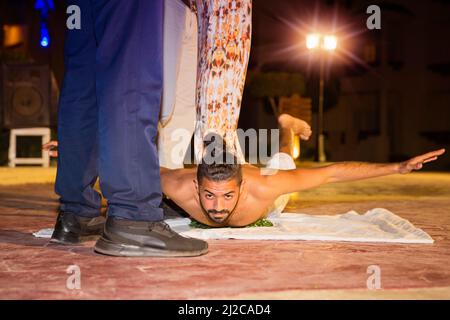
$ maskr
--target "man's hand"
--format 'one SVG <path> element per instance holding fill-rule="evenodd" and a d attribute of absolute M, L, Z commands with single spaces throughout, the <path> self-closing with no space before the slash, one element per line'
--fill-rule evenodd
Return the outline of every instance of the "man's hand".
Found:
<path fill-rule="evenodd" d="M 58 141 L 55 141 L 53 140 L 48 142 L 43 145 L 42 146 L 42 150 L 50 152 L 49 153 L 50 157 L 58 157 L 58 151 L 52 149 L 55 148 L 58 146 Z"/>
<path fill-rule="evenodd" d="M 424 163 L 430 162 L 435 160 L 441 155 L 445 153 L 445 149 L 440 149 L 435 151 L 434 151 L 421 155 L 417 156 L 406 161 L 400 163 L 398 171 L 398 173 L 404 174 L 409 173 L 414 170 L 420 170 L 423 166 Z"/>

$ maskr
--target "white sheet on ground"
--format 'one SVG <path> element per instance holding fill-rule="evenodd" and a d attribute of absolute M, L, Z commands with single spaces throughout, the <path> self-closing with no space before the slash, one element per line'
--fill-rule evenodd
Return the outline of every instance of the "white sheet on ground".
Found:
<path fill-rule="evenodd" d="M 427 233 L 413 225 L 408 221 L 383 208 L 375 208 L 361 215 L 354 211 L 350 211 L 344 214 L 334 215 L 312 215 L 297 213 L 283 213 L 267 217 L 275 225 L 271 227 L 229 228 L 193 229 L 189 227 L 190 219 L 182 218 L 165 220 L 174 230 L 186 236 L 204 239 L 235 239 L 258 240 L 307 240 L 330 241 L 373 242 L 416 243 L 433 243 L 434 241 Z"/>
<path fill-rule="evenodd" d="M 433 243 L 434 241 L 427 233 L 413 225 L 408 221 L 383 208 L 375 208 L 361 215 L 354 211 L 350 211 L 346 213 L 337 215 L 312 215 L 297 213 L 284 213 L 271 215 L 267 218 L 275 225 L 271 227 L 227 228 L 213 228 L 209 229 L 191 228 L 188 224 L 192 221 L 187 218 L 178 218 L 165 220 L 173 229 L 185 236 L 204 239 L 232 239 L 255 240 L 305 240 L 328 241 L 373 242 L 406 243 Z M 50 238 L 53 229 L 43 229 L 33 234 L 37 237 Z"/>

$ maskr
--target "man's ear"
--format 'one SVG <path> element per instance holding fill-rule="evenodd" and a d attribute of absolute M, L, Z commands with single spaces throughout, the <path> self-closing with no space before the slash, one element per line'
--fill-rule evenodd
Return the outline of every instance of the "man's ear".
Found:
<path fill-rule="evenodd" d="M 199 193 L 199 189 L 198 182 L 195 178 L 193 181 L 194 185 L 195 188 L 197 193 Z"/>
<path fill-rule="evenodd" d="M 243 179 L 241 182 L 240 186 L 240 190 L 238 191 L 242 192 L 244 187 L 246 183 L 246 180 Z"/>

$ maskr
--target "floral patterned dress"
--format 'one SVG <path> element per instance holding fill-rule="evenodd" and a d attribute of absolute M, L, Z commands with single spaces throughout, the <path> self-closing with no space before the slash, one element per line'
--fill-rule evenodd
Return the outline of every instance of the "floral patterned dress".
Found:
<path fill-rule="evenodd" d="M 199 44 L 196 107 L 196 125 L 194 138 L 196 161 L 200 161 L 203 154 L 203 138 L 209 133 L 213 132 L 221 135 L 225 141 L 229 150 L 235 153 L 239 162 L 244 163 L 245 159 L 240 148 L 236 131 L 240 112 L 241 103 L 248 63 L 251 41 L 252 0 L 196 0 L 196 7 L 198 19 Z"/>

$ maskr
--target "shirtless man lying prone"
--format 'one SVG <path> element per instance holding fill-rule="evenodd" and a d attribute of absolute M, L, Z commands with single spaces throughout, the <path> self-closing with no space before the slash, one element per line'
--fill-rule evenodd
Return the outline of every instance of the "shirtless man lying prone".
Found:
<path fill-rule="evenodd" d="M 195 168 L 187 168 L 171 170 L 166 168 L 161 168 L 161 181 L 163 193 L 171 199 L 194 219 L 201 223 L 213 227 L 236 226 L 245 226 L 253 223 L 273 212 L 281 212 L 286 204 L 291 193 L 316 187 L 328 183 L 358 180 L 395 174 L 405 174 L 422 168 L 425 163 L 436 160 L 439 156 L 445 153 L 445 149 L 441 149 L 420 155 L 403 162 L 393 163 L 340 162 L 324 166 L 312 168 L 296 168 L 288 149 L 282 147 L 280 151 L 271 158 L 265 170 L 249 164 L 239 164 L 235 161 L 228 161 L 235 158 L 225 150 L 220 154 L 215 155 L 214 159 L 228 159 L 210 164 L 203 162 Z M 311 128 L 303 121 L 285 114 L 279 117 L 279 122 L 282 130 L 291 130 L 305 140 L 311 136 Z M 45 147 L 51 148 L 51 144 Z"/>

